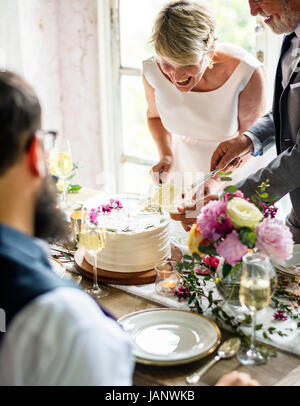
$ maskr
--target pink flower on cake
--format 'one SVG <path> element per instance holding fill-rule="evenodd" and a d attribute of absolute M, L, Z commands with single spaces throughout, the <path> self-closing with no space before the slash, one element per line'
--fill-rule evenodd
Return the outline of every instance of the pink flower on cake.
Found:
<path fill-rule="evenodd" d="M 275 259 L 279 264 L 284 264 L 284 260 L 291 258 L 293 251 L 293 238 L 291 233 L 288 227 L 280 221 L 276 219 L 269 218 L 265 218 L 258 226 L 255 231 L 257 238 L 257 242 L 256 247 L 263 253 L 271 258 Z"/>
<path fill-rule="evenodd" d="M 226 201 L 218 201 L 214 200 L 209 202 L 206 206 L 203 207 L 201 212 L 197 219 L 197 225 L 198 229 L 203 237 L 214 241 L 216 241 L 223 235 L 215 229 L 218 225 L 218 219 L 225 217 L 226 209 Z"/>
<path fill-rule="evenodd" d="M 234 231 L 227 235 L 225 239 L 217 245 L 217 249 L 216 250 L 218 255 L 223 257 L 227 263 L 233 266 L 240 262 L 243 256 L 248 253 L 248 247 L 240 241 L 238 233 Z"/>

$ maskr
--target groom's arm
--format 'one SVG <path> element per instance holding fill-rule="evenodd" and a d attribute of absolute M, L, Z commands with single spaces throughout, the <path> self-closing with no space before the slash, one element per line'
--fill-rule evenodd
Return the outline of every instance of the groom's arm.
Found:
<path fill-rule="evenodd" d="M 249 197 L 254 194 L 259 184 L 269 179 L 270 185 L 267 191 L 270 197 L 279 199 L 288 193 L 300 187 L 300 140 L 298 136 L 297 143 L 286 150 L 279 155 L 264 168 L 259 170 L 254 174 L 239 182 L 236 186 L 243 191 L 246 196 Z"/>
<path fill-rule="evenodd" d="M 250 129 L 234 138 L 232 138 L 219 144 L 219 145 L 213 154 L 211 160 L 211 172 L 217 168 L 222 170 L 227 168 L 230 164 L 234 166 L 234 161 L 238 162 L 237 158 L 251 154 L 255 156 L 262 154 L 275 144 L 275 131 L 272 111 L 256 121 L 254 125 Z"/>
<path fill-rule="evenodd" d="M 265 115 L 255 122 L 253 126 L 248 130 L 243 133 L 248 136 L 253 142 L 254 150 L 253 155 L 256 156 L 261 155 L 266 152 L 274 145 L 275 141 L 275 130 L 273 117 L 273 113 L 269 111 L 269 113 Z"/>

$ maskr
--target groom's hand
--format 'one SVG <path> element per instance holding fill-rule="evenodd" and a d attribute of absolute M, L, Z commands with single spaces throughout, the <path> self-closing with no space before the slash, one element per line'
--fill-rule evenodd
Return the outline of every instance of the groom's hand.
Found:
<path fill-rule="evenodd" d="M 211 172 L 217 168 L 221 170 L 234 168 L 239 166 L 241 162 L 242 157 L 253 152 L 253 145 L 252 141 L 249 137 L 244 134 L 242 134 L 227 141 L 221 142 L 213 154 L 211 161 Z"/>

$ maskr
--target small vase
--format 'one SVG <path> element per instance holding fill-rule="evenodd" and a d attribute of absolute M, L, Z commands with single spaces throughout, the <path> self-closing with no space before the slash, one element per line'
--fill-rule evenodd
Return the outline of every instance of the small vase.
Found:
<path fill-rule="evenodd" d="M 271 263 L 270 258 L 257 251 L 255 252 L 251 252 L 245 255 L 242 259 L 241 267 L 236 271 L 230 273 L 224 279 L 223 274 L 223 269 L 224 259 L 221 260 L 217 269 L 216 274 L 217 278 L 216 287 L 219 293 L 226 303 L 241 310 L 241 305 L 239 299 L 240 281 L 243 267 L 247 266 L 251 266 L 251 263 L 255 263 L 259 262 L 266 270 L 271 276 L 271 296 L 273 295 L 276 289 L 277 281 L 277 275 Z"/>

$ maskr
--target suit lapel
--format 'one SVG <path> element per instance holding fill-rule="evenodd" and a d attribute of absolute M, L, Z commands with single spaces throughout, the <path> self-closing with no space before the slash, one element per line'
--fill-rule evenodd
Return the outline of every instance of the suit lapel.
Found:
<path fill-rule="evenodd" d="M 273 105 L 273 118 L 275 126 L 276 136 L 276 144 L 278 155 L 280 152 L 280 110 L 279 112 L 280 104 L 280 98 L 283 92 L 282 81 L 282 60 L 285 54 L 291 46 L 291 42 L 296 34 L 294 32 L 284 37 L 279 60 L 277 67 L 276 75 L 275 80 L 275 87 Z"/>

